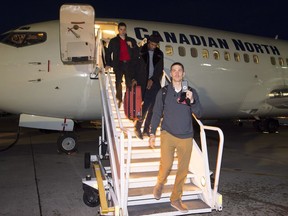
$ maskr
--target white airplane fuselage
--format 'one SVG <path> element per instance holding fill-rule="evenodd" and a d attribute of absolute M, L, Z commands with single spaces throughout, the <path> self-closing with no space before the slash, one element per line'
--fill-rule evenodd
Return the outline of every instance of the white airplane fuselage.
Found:
<path fill-rule="evenodd" d="M 135 38 L 139 43 L 144 37 L 157 32 L 162 38 L 160 47 L 164 54 L 164 69 L 167 74 L 172 63 L 178 61 L 184 64 L 187 79 L 190 85 L 197 90 L 204 110 L 203 118 L 209 119 L 226 118 L 235 118 L 272 117 L 287 116 L 288 102 L 287 98 L 288 80 L 288 43 L 284 41 L 233 33 L 183 25 L 127 20 L 121 20 L 127 24 L 128 36 Z M 0 43 L 1 56 L 0 61 L 0 110 L 12 113 L 37 115 L 50 117 L 65 118 L 76 120 L 88 120 L 101 118 L 102 112 L 99 84 L 98 80 L 89 78 L 91 65 L 83 64 L 70 65 L 62 63 L 60 55 L 59 21 L 51 21 L 29 25 L 29 29 L 16 29 L 11 32 L 47 32 L 47 38 L 46 42 L 28 46 L 18 47 Z M 191 57 L 191 48 L 197 48 L 197 57 Z M 209 58 L 203 58 L 203 49 L 209 52 Z M 244 61 L 243 54 L 248 54 L 250 59 L 248 63 Z M 229 52 L 230 60 L 225 60 L 223 52 Z M 239 63 L 234 58 L 234 53 L 238 53 L 240 57 Z M 105 22 L 116 23 L 120 20 L 107 19 Z M 276 58 L 276 65 L 271 65 L 271 57 Z M 258 63 L 253 62 L 253 55 L 257 55 Z M 219 59 L 215 59 L 213 52 L 218 52 Z M 279 65 L 279 57 L 283 58 L 283 64 Z M 273 97 L 269 96 L 273 90 L 277 90 Z M 178 49 L 182 49 L 181 57 Z M 172 49 L 172 54 L 167 52 Z M 96 19 L 96 23 L 101 20 Z"/>
<path fill-rule="evenodd" d="M 63 64 L 60 57 L 59 40 L 59 22 L 46 22 L 48 23 L 32 25 L 31 31 L 42 31 L 47 32 L 47 41 L 40 44 L 19 48 L 7 45 L 1 44 L 1 73 L 2 75 L 0 88 L 1 94 L 0 98 L 1 110 L 13 113 L 24 113 L 51 117 L 68 118 L 76 120 L 80 120 L 95 119 L 101 117 L 101 103 L 99 91 L 99 81 L 90 79 L 88 69 L 91 65 L 71 65 Z"/>

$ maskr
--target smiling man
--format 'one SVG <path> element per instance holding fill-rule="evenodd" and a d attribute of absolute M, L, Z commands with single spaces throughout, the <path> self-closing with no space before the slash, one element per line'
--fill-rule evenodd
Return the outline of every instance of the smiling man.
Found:
<path fill-rule="evenodd" d="M 161 153 L 160 166 L 156 185 L 153 192 L 156 200 L 160 199 L 164 185 L 171 170 L 174 158 L 175 150 L 178 158 L 178 167 L 174 184 L 171 196 L 170 195 L 171 206 L 184 213 L 188 211 L 187 205 L 183 204 L 181 199 L 183 192 L 183 187 L 188 171 L 192 151 L 193 131 L 192 119 L 193 121 L 192 113 L 194 113 L 198 118 L 201 117 L 202 109 L 196 90 L 190 87 L 184 91 L 187 87 L 183 88 L 182 83 L 185 73 L 183 64 L 176 62 L 171 65 L 170 72 L 172 82 L 163 88 L 158 92 L 153 110 L 153 114 L 151 124 L 151 132 L 149 142 L 150 147 L 154 148 L 156 135 L 155 137 L 156 130 L 163 115 L 163 119 L 161 127 Z M 183 96 L 183 93 L 185 97 L 183 101 L 180 100 Z"/>

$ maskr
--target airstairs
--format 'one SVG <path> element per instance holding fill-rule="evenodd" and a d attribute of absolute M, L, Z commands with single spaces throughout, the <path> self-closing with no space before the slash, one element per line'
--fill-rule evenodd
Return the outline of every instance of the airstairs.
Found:
<path fill-rule="evenodd" d="M 100 156 L 90 156 L 92 164 L 99 164 L 95 168 L 96 179 L 88 180 L 84 178 L 83 183 L 97 189 L 99 194 L 101 206 L 100 211 L 100 215 L 185 215 L 171 207 L 169 198 L 172 190 L 177 168 L 177 156 L 175 155 L 174 163 L 170 174 L 164 188 L 161 200 L 155 200 L 153 193 L 153 188 L 156 184 L 160 158 L 160 148 L 159 129 L 157 130 L 156 149 L 149 148 L 148 141 L 148 137 L 141 140 L 134 135 L 134 123 L 126 118 L 124 113 L 123 104 L 119 109 L 115 97 L 114 74 L 101 72 L 99 76 L 104 114 L 103 121 L 106 133 L 100 139 L 101 147 L 107 142 L 110 162 L 110 167 L 103 167 L 101 161 L 104 156 L 100 148 Z M 193 147 L 189 169 L 189 173 L 187 177 L 182 198 L 183 202 L 188 206 L 189 210 L 186 214 L 189 215 L 199 213 L 211 212 L 213 210 L 222 211 L 222 196 L 218 192 L 218 186 L 220 171 L 224 138 L 222 131 L 218 128 L 203 125 L 199 120 L 194 117 L 196 122 L 200 125 L 200 137 L 201 143 L 200 147 L 193 139 Z M 219 132 L 219 141 L 217 161 L 213 174 L 215 179 L 213 189 L 211 186 L 211 173 L 209 165 L 205 129 Z M 103 181 L 103 189 L 99 189 L 99 184 L 102 185 L 99 181 Z M 97 169 L 101 169 L 101 174 L 97 174 Z M 108 202 L 103 206 L 103 202 Z"/>
<path fill-rule="evenodd" d="M 189 215 L 199 213 L 207 213 L 213 210 L 222 211 L 222 195 L 218 193 L 218 187 L 220 172 L 224 139 L 223 133 L 220 128 L 203 125 L 194 115 L 194 124 L 199 124 L 200 128 L 200 144 L 193 140 L 193 148 L 189 168 L 189 173 L 186 180 L 183 193 L 182 200 L 188 207 L 189 211 L 184 214 L 171 207 L 169 198 L 172 190 L 177 169 L 177 154 L 175 157 L 171 172 L 165 185 L 162 196 L 160 200 L 156 200 L 153 195 L 153 188 L 157 181 L 157 174 L 159 169 L 160 153 L 160 130 L 158 129 L 156 135 L 156 148 L 150 149 L 148 143 L 148 137 L 141 140 L 134 135 L 134 125 L 133 121 L 127 119 L 124 113 L 123 105 L 118 109 L 115 93 L 115 77 L 113 73 L 109 71 L 104 71 L 103 63 L 98 62 L 99 68 L 96 68 L 95 73 L 91 74 L 91 78 L 97 78 L 99 82 L 103 108 L 102 135 L 99 139 L 99 155 L 95 155 L 85 154 L 85 167 L 89 168 L 91 164 L 95 173 L 95 177 L 88 176 L 82 179 L 84 193 L 83 198 L 85 203 L 89 206 L 94 207 L 100 205 L 99 211 L 100 215 L 123 215 L 127 216 L 154 215 Z M 218 132 L 219 136 L 218 152 L 216 166 L 211 169 L 209 165 L 205 131 L 210 130 Z M 97 37 L 97 46 L 96 51 L 98 59 L 102 60 L 102 44 Z M 109 166 L 103 166 L 102 163 L 105 156 L 109 157 Z M 103 153 L 103 148 L 107 146 L 107 154 Z M 213 174 L 214 182 L 211 182 L 211 175 Z M 125 86 L 123 81 L 123 96 L 124 94 Z"/>

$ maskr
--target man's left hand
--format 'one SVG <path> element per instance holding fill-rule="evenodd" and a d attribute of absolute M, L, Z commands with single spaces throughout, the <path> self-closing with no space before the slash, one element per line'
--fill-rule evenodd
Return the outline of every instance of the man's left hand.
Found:
<path fill-rule="evenodd" d="M 131 41 L 127 41 L 127 45 L 131 48 L 133 48 L 132 43 Z"/>
<path fill-rule="evenodd" d="M 137 85 L 137 81 L 134 79 L 133 78 L 131 86 L 133 87 Z"/>
<path fill-rule="evenodd" d="M 151 88 L 153 84 L 153 80 L 149 79 L 147 83 L 147 84 L 146 88 L 148 89 L 152 89 Z"/>
<path fill-rule="evenodd" d="M 186 98 L 190 99 L 190 103 L 193 103 L 194 99 L 193 96 L 193 92 L 189 90 L 187 90 L 186 94 Z"/>

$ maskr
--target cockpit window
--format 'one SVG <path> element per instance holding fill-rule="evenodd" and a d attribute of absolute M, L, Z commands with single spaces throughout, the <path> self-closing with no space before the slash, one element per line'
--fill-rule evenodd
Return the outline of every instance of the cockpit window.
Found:
<path fill-rule="evenodd" d="M 33 45 L 45 42 L 47 38 L 47 34 L 44 32 L 11 32 L 4 35 L 2 35 L 1 38 L 1 43 L 7 44 L 10 45 L 17 47 L 21 47 Z"/>

